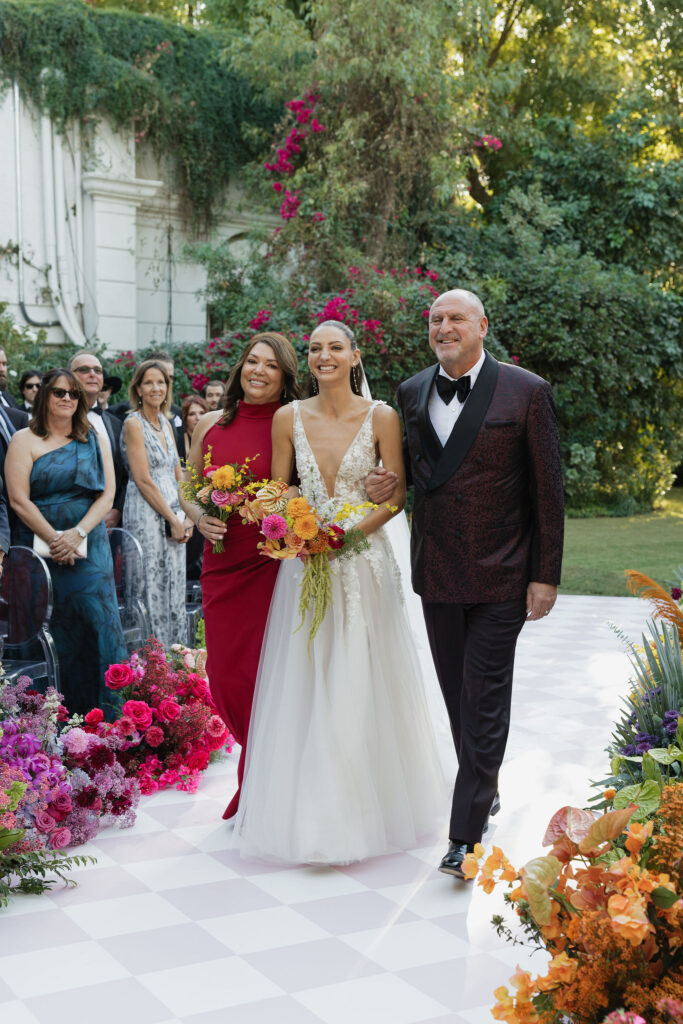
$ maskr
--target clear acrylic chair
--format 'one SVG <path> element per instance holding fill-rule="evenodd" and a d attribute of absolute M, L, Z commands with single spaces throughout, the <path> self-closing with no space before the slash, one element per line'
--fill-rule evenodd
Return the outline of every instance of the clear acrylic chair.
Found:
<path fill-rule="evenodd" d="M 49 628 L 53 607 L 53 587 L 47 563 L 29 547 L 12 546 L 4 561 L 2 578 L 0 582 L 0 637 L 2 641 L 2 661 L 5 678 L 14 681 L 22 674 L 34 680 L 44 679 L 59 691 L 59 663 L 55 644 Z"/>
<path fill-rule="evenodd" d="M 114 570 L 114 578 L 123 632 L 129 654 L 143 646 L 152 633 L 151 623 L 148 610 L 143 597 L 144 564 L 142 547 L 139 540 L 130 532 L 121 528 L 114 528 L 109 531 L 109 538 Z"/>

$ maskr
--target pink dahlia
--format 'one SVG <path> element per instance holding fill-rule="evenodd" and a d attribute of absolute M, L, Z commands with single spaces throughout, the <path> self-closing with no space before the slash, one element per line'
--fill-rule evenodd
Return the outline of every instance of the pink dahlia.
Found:
<path fill-rule="evenodd" d="M 268 539 L 274 540 L 278 540 L 285 536 L 287 529 L 287 524 L 283 517 L 276 514 L 271 514 L 263 519 L 261 526 L 262 532 Z"/>

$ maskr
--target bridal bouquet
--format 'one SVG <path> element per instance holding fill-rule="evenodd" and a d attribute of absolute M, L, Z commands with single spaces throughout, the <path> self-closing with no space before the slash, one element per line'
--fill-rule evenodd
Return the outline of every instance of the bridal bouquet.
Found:
<path fill-rule="evenodd" d="M 247 457 L 243 464 L 229 463 L 219 466 L 212 464 L 212 447 L 209 446 L 204 457 L 204 468 L 200 476 L 194 467 L 188 464 L 187 468 L 191 479 L 181 483 L 182 493 L 186 500 L 198 505 L 207 514 L 225 521 L 249 499 L 254 486 L 253 475 L 248 465 L 259 456 Z M 220 553 L 224 551 L 223 541 L 219 540 L 212 547 L 213 553 Z"/>
<path fill-rule="evenodd" d="M 309 647 L 325 617 L 332 600 L 330 553 L 334 552 L 336 558 L 350 557 L 370 547 L 367 538 L 361 530 L 353 527 L 345 530 L 341 524 L 357 513 L 378 507 L 370 502 L 355 506 L 346 503 L 330 521 L 311 507 L 306 498 L 298 497 L 287 500 L 285 496 L 287 487 L 280 482 L 270 481 L 258 490 L 253 501 L 247 501 L 242 507 L 243 521 L 257 522 L 265 539 L 259 545 L 260 553 L 267 557 L 284 560 L 300 558 L 305 566 L 300 589 L 299 608 L 302 627 L 309 609 L 312 613 L 308 636 Z"/>

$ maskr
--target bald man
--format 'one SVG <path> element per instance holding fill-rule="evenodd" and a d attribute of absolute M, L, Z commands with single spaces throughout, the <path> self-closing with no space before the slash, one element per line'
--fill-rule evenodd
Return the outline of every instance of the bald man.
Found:
<path fill-rule="evenodd" d="M 401 384 L 396 395 L 404 422 L 404 456 L 408 480 L 414 487 L 411 560 L 413 588 L 421 597 L 434 662 L 449 715 L 458 760 L 449 831 L 449 846 L 439 870 L 463 878 L 462 861 L 487 828 L 489 815 L 499 810 L 498 777 L 508 735 L 515 646 L 523 624 L 549 615 L 555 603 L 561 568 L 564 517 L 559 435 L 551 388 L 545 380 L 515 365 L 500 363 L 483 349 L 488 323 L 480 298 L 468 291 L 457 289 L 440 295 L 429 310 L 429 345 L 438 362 Z M 375 501 L 380 495 L 370 485 L 368 491 Z"/>

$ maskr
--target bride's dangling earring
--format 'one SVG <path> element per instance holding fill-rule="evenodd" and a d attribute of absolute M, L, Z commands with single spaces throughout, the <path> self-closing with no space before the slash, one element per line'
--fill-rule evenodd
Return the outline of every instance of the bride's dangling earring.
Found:
<path fill-rule="evenodd" d="M 355 386 L 354 390 L 357 395 L 361 395 L 362 392 L 360 374 L 360 368 L 357 363 L 353 368 L 353 377 Z"/>
<path fill-rule="evenodd" d="M 314 395 L 317 395 L 319 391 L 318 378 L 313 374 L 311 374 L 311 388 Z"/>

